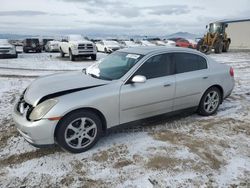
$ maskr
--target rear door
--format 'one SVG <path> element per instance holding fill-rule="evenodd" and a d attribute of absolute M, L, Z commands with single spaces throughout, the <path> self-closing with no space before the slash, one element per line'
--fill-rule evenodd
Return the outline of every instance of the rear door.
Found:
<path fill-rule="evenodd" d="M 124 123 L 164 113 L 169 112 L 173 110 L 173 104 L 175 89 L 175 81 L 174 68 L 173 64 L 171 60 L 171 54 L 160 54 L 152 57 L 147 60 L 133 75 L 125 84 L 121 86 L 120 95 L 120 123 Z M 147 79 L 145 83 L 131 83 L 131 79 L 136 75 L 144 75 Z"/>
<path fill-rule="evenodd" d="M 203 93 L 205 88 L 207 87 L 206 82 L 208 75 L 207 63 L 205 58 L 201 56 L 195 54 L 189 53 L 180 52 L 176 53 L 173 53 L 173 61 L 175 65 L 176 81 L 176 91 L 174 103 L 174 110 L 184 109 L 187 108 L 192 107 L 200 105 L 199 104 L 200 99 Z"/>

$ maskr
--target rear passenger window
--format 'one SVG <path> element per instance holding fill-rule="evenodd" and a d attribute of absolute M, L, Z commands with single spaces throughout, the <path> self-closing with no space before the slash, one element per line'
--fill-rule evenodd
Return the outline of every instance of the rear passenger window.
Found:
<path fill-rule="evenodd" d="M 175 69 L 177 74 L 180 73 L 188 72 L 193 71 L 204 69 L 208 68 L 207 67 L 207 64 L 206 59 L 198 55 L 187 53 L 174 53 L 173 56 L 173 60 L 175 63 Z"/>
<path fill-rule="evenodd" d="M 171 59 L 171 54 L 160 54 L 162 55 L 157 55 L 149 59 L 139 68 L 135 74 L 136 75 L 142 75 L 149 79 L 166 76 L 173 74 L 174 71 L 173 70 L 174 68 Z"/>

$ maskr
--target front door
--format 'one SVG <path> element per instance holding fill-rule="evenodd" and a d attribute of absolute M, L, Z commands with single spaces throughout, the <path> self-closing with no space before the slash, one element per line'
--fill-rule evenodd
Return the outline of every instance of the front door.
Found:
<path fill-rule="evenodd" d="M 156 115 L 172 111 L 173 107 L 173 103 L 175 92 L 175 75 L 173 75 L 173 67 L 170 54 L 162 54 L 151 57 L 147 60 L 134 74 L 128 82 L 121 86 L 120 95 L 120 124 L 127 122 L 145 118 Z M 143 75 L 147 79 L 145 83 L 132 83 L 130 80 L 136 75 Z"/>

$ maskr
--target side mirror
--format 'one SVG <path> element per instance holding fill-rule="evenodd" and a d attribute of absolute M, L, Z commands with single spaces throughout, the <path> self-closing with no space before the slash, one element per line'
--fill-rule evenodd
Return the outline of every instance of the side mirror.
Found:
<path fill-rule="evenodd" d="M 131 83 L 145 83 L 146 81 L 146 77 L 141 75 L 137 75 L 133 77 L 131 81 L 133 82 Z"/>
<path fill-rule="evenodd" d="M 208 25 L 206 25 L 206 30 L 208 27 Z"/>
<path fill-rule="evenodd" d="M 226 29 L 228 26 L 228 24 L 225 24 Z"/>

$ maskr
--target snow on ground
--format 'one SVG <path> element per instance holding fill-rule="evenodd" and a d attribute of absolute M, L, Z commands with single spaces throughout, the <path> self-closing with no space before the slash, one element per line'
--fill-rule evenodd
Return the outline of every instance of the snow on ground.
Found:
<path fill-rule="evenodd" d="M 66 58 L 59 58 L 57 53 L 27 54 L 20 54 L 18 59 L 0 59 L 0 66 L 0 187 L 59 187 L 63 186 L 78 187 L 144 187 L 200 187 L 250 187 L 250 64 L 250 52 L 232 52 L 218 55 L 212 54 L 210 56 L 220 62 L 225 63 L 233 67 L 235 71 L 236 86 L 231 96 L 224 101 L 216 115 L 209 117 L 202 117 L 195 114 L 184 114 L 171 117 L 164 117 L 156 118 L 140 123 L 133 129 L 122 130 L 118 132 L 112 132 L 101 138 L 97 145 L 87 152 L 75 155 L 63 151 L 57 147 L 38 149 L 25 142 L 16 130 L 11 117 L 11 111 L 15 102 L 20 94 L 35 77 L 61 71 L 80 70 L 94 62 L 83 58 L 76 62 L 71 62 Z M 98 54 L 99 59 L 106 55 Z"/>

